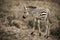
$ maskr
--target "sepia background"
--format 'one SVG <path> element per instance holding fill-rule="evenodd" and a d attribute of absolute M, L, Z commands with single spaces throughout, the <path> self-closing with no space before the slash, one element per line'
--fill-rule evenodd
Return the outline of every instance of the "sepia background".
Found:
<path fill-rule="evenodd" d="M 0 0 L 0 40 L 59 40 L 60 38 L 60 0 Z M 31 35 L 30 33 L 32 32 L 32 23 L 31 25 L 32 21 L 31 20 L 33 19 L 31 15 L 30 15 L 26 18 L 23 17 L 24 13 L 24 7 L 27 6 L 33 6 L 40 7 L 49 8 L 50 12 L 49 18 L 50 20 L 50 33 L 51 31 L 50 37 L 46 39 L 47 38 L 40 38 L 38 35 L 38 30 L 35 30 L 35 35 Z M 9 23 L 12 21 L 10 20 L 15 20 L 15 22 L 13 23 Z"/>

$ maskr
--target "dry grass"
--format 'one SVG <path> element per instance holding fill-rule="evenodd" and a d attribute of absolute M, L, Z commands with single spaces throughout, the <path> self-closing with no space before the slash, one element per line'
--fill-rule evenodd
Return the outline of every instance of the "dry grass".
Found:
<path fill-rule="evenodd" d="M 6 15 L 3 18 L 0 18 L 0 21 L 3 20 L 2 22 L 0 22 L 0 40 L 59 40 L 58 39 L 53 37 L 52 35 L 51 37 L 48 38 L 49 39 L 41 38 L 37 35 L 38 33 L 37 29 L 35 33 L 36 35 L 35 36 L 31 36 L 31 34 L 30 33 L 32 32 L 32 29 L 31 28 L 27 28 L 30 27 L 28 24 L 29 21 L 32 21 L 30 19 L 32 19 L 31 16 L 27 17 L 26 19 L 23 19 L 23 15 L 24 15 L 24 7 L 25 5 L 28 6 L 31 5 L 31 6 L 45 7 L 45 8 L 49 8 L 50 9 L 50 15 L 49 15 L 49 19 L 50 19 L 50 26 L 52 31 L 53 30 L 52 32 L 53 32 L 54 35 L 54 32 L 56 32 L 57 29 L 59 28 L 60 26 L 59 26 L 59 22 L 60 22 L 59 19 L 60 19 L 59 15 L 60 16 L 59 12 L 60 13 L 60 5 L 57 4 L 57 3 L 54 3 L 50 1 L 50 2 L 49 1 L 19 1 L 19 0 L 18 1 L 13 0 L 11 1 L 11 0 L 5 0 L 6 1 L 0 2 L 1 7 L 0 7 L 0 14 Z M 11 26 L 8 24 L 9 21 L 7 19 L 8 16 L 14 16 L 15 17 L 14 20 L 19 21 L 18 25 L 19 25 L 19 28 L 16 27 L 16 26 Z M 3 21 L 4 21 L 4 22 Z"/>

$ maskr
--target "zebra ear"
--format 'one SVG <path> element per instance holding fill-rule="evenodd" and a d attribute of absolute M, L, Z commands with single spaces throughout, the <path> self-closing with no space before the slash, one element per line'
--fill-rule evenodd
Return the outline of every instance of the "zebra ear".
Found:
<path fill-rule="evenodd" d="M 23 8 L 26 9 L 26 6 Z"/>
<path fill-rule="evenodd" d="M 27 6 L 25 6 L 24 9 L 27 9 Z"/>

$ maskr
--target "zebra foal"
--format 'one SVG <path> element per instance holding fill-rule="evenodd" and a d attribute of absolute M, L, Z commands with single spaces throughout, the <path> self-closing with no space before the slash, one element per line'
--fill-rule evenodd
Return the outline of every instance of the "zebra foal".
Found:
<path fill-rule="evenodd" d="M 25 13 L 24 11 L 26 17 L 31 14 L 33 17 L 33 30 L 32 35 L 34 33 L 35 29 L 36 21 L 38 24 L 37 26 L 39 30 L 39 35 L 43 37 L 48 37 L 50 33 L 49 20 L 49 13 L 50 13 L 49 9 L 40 7 L 29 6 L 25 6 L 24 9 L 25 9 Z M 46 28 L 45 32 L 42 32 L 42 31 L 41 27 L 45 27 L 44 30 Z"/>

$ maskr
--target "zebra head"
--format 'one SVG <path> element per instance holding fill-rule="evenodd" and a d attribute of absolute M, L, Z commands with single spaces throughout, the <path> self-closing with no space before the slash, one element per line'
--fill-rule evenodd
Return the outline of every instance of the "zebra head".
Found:
<path fill-rule="evenodd" d="M 24 9 L 26 10 L 24 12 L 26 17 L 27 16 L 30 14 L 33 14 L 31 12 L 35 9 L 37 8 L 34 6 L 25 6 Z"/>

